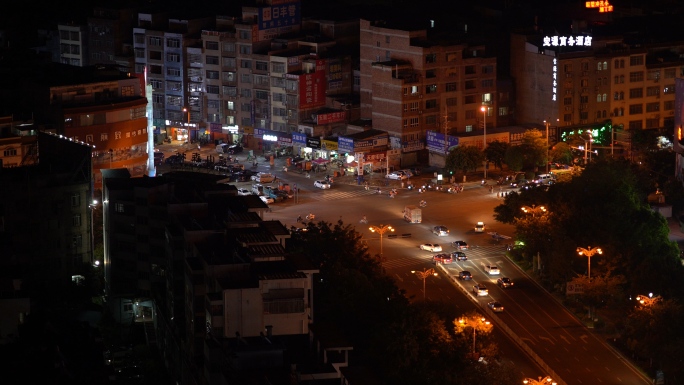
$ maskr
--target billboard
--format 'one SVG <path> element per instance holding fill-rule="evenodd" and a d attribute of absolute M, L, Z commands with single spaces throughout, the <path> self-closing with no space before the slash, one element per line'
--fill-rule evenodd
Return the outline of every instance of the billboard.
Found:
<path fill-rule="evenodd" d="M 258 11 L 258 22 L 253 29 L 253 42 L 269 40 L 282 34 L 299 28 L 301 21 L 301 5 L 299 1 L 273 1 L 271 6 L 260 7 Z"/>
<path fill-rule="evenodd" d="M 325 61 L 321 60 L 316 60 L 316 72 L 299 75 L 299 105 L 300 109 L 305 109 L 323 106 L 325 105 L 325 93 L 326 89 L 325 68 Z"/>
<path fill-rule="evenodd" d="M 333 123 L 344 122 L 346 118 L 346 111 L 335 111 L 337 112 L 332 112 L 320 114 L 315 115 L 315 122 L 320 125 Z"/>
<path fill-rule="evenodd" d="M 339 136 L 338 139 L 338 152 L 343 153 L 354 153 L 354 140 L 350 138 Z"/>
<path fill-rule="evenodd" d="M 435 131 L 427 131 L 426 140 L 426 144 L 429 151 L 438 153 L 443 154 L 445 153 L 445 139 L 444 141 L 445 134 L 440 133 Z M 459 138 L 457 137 L 447 135 L 448 143 L 447 150 L 452 147 L 459 145 Z"/>

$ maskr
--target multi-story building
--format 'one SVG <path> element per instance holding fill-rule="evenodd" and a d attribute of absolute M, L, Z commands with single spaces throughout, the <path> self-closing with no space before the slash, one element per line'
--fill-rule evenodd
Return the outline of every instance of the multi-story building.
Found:
<path fill-rule="evenodd" d="M 59 24 L 58 29 L 60 56 L 60 63 L 75 66 L 82 67 L 90 65 L 88 52 L 89 48 L 88 42 L 89 38 L 88 29 L 85 25 L 69 24 Z"/>
<path fill-rule="evenodd" d="M 111 7 L 95 7 L 91 16 L 89 16 L 87 21 L 89 34 L 88 43 L 89 63 L 94 64 L 116 65 L 123 72 L 132 72 L 134 63 L 132 45 L 132 29 L 134 25 L 136 13 L 135 9 L 126 7 L 119 8 Z"/>
<path fill-rule="evenodd" d="M 481 45 L 470 45 L 462 39 L 434 35 L 434 31 L 419 27 L 393 26 L 385 22 L 361 20 L 360 29 L 360 77 L 361 117 L 372 120 L 373 128 L 388 131 L 393 148 L 402 150 L 403 162 L 414 163 L 417 159 L 417 150 L 422 150 L 427 130 L 450 133 L 471 132 L 485 126 L 497 127 L 496 58 L 487 54 L 485 47 Z"/>

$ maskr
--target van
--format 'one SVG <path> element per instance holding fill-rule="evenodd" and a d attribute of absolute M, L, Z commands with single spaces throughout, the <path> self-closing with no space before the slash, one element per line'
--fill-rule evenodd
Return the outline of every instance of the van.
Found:
<path fill-rule="evenodd" d="M 544 185 L 548 184 L 552 184 L 555 180 L 555 176 L 551 174 L 540 174 L 535 178 L 535 182 L 538 184 L 544 184 Z"/>

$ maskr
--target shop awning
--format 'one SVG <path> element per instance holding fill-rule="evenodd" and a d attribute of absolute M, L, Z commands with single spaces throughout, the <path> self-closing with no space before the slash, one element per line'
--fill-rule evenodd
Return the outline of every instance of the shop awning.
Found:
<path fill-rule="evenodd" d="M 313 159 L 313 163 L 318 164 L 324 164 L 329 163 L 329 160 L 322 158 L 318 158 L 314 160 Z"/>

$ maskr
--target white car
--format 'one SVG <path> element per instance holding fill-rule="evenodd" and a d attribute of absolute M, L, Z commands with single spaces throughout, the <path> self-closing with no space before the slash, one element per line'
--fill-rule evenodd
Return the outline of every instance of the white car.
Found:
<path fill-rule="evenodd" d="M 237 193 L 240 197 L 241 196 L 253 195 L 251 190 L 250 190 L 243 188 L 239 188 L 237 189 Z"/>
<path fill-rule="evenodd" d="M 433 252 L 440 252 L 442 251 L 442 247 L 440 245 L 436 244 L 426 243 L 427 244 L 422 244 L 419 246 L 421 250 L 425 250 Z"/>
<path fill-rule="evenodd" d="M 440 236 L 448 236 L 449 234 L 449 229 L 444 226 L 435 226 L 432 231 L 435 235 Z"/>
<path fill-rule="evenodd" d="M 387 180 L 388 179 L 397 180 L 404 180 L 408 178 L 403 172 L 399 171 L 395 171 L 386 175 Z"/>
<path fill-rule="evenodd" d="M 274 199 L 263 195 L 259 197 L 263 202 L 267 204 L 271 204 L 274 203 Z"/>
<path fill-rule="evenodd" d="M 474 292 L 476 296 L 488 296 L 488 290 L 484 284 L 477 284 L 473 286 L 473 294 Z"/>
<path fill-rule="evenodd" d="M 326 180 L 316 180 L 314 183 L 314 187 L 316 187 L 322 189 L 330 189 L 331 187 L 330 183 L 325 181 Z"/>

